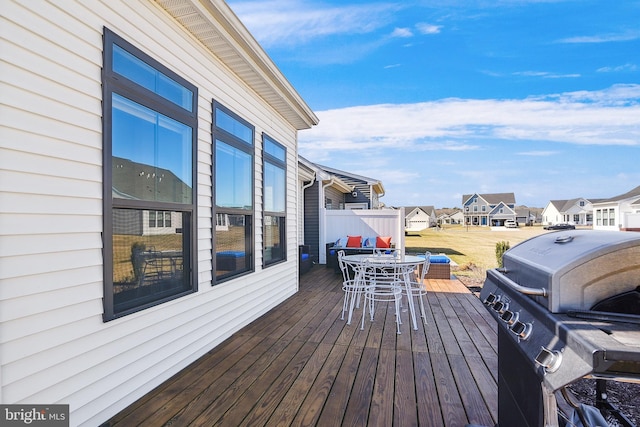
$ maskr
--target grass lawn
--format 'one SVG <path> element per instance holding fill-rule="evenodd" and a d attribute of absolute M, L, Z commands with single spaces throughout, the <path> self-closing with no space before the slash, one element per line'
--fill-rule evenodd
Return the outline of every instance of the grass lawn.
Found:
<path fill-rule="evenodd" d="M 459 265 L 458 269 L 453 269 L 456 276 L 473 276 L 478 279 L 483 279 L 487 269 L 498 267 L 495 251 L 497 242 L 507 241 L 511 247 L 529 238 L 549 231 L 543 230 L 542 226 L 520 227 L 515 229 L 497 228 L 493 230 L 489 227 L 467 227 L 460 225 L 447 225 L 439 230 L 433 228 L 427 229 L 416 235 L 405 236 L 406 253 L 416 253 L 428 251 L 434 254 L 444 253 Z"/>

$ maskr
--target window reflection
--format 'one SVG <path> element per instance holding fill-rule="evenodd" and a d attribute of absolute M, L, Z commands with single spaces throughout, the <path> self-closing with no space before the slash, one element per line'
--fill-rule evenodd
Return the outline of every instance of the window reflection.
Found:
<path fill-rule="evenodd" d="M 285 212 L 285 171 L 281 168 L 265 161 L 264 174 L 264 199 L 265 211 L 274 212 Z"/>
<path fill-rule="evenodd" d="M 221 207 L 244 209 L 252 209 L 253 203 L 252 197 L 253 191 L 253 182 L 252 177 L 253 159 L 250 154 L 233 147 L 217 139 L 216 144 L 215 173 L 216 185 L 215 189 L 216 195 L 216 206 Z"/>
<path fill-rule="evenodd" d="M 216 221 L 215 239 L 216 257 L 216 278 L 230 277 L 240 272 L 247 271 L 251 267 L 250 258 L 251 254 L 250 245 L 251 216 L 247 215 L 223 214 L 216 214 Z"/>
<path fill-rule="evenodd" d="M 181 107 L 192 112 L 193 93 L 182 85 L 146 63 L 117 45 L 113 45 L 113 70 L 119 74 L 148 89 Z"/>
<path fill-rule="evenodd" d="M 116 312 L 124 311 L 130 308 L 157 301 L 190 289 L 189 277 L 184 272 L 184 265 L 189 258 L 188 233 L 188 214 L 168 211 L 160 212 L 135 209 L 114 209 L 112 218 L 113 224 L 113 285 L 114 307 Z"/>
<path fill-rule="evenodd" d="M 253 146 L 253 129 L 245 125 L 235 118 L 218 108 L 215 111 L 215 125 L 216 127 L 224 130 L 232 135 Z"/>
<path fill-rule="evenodd" d="M 192 193 L 192 128 L 114 93 L 113 98 L 112 130 L 113 180 L 114 197 L 144 200 L 165 201 L 183 203 L 191 203 Z"/>

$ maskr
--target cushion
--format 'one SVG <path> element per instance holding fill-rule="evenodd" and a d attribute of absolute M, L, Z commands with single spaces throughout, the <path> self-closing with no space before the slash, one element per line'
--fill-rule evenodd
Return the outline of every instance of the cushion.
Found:
<path fill-rule="evenodd" d="M 344 246 L 346 242 L 346 238 L 338 238 L 334 244 L 334 247 L 344 247 Z"/>
<path fill-rule="evenodd" d="M 437 264 L 446 264 L 450 263 L 450 259 L 447 256 L 443 255 L 431 255 L 430 258 L 430 263 Z"/>
<path fill-rule="evenodd" d="M 378 236 L 376 239 L 376 247 L 379 248 L 390 248 L 392 238 L 390 236 L 386 236 L 382 237 Z"/>
<path fill-rule="evenodd" d="M 241 251 L 220 251 L 222 252 L 217 252 L 216 255 L 221 257 L 236 258 L 240 258 L 245 256 L 245 253 Z"/>
<path fill-rule="evenodd" d="M 358 248 L 361 247 L 362 236 L 348 236 L 347 238 L 347 242 L 346 247 L 354 247 Z"/>
<path fill-rule="evenodd" d="M 376 238 L 374 237 L 370 237 L 365 239 L 362 245 L 362 247 L 367 248 L 374 248 L 376 243 Z"/>
<path fill-rule="evenodd" d="M 304 253 L 302 254 L 301 255 L 301 259 L 304 260 L 309 259 L 309 254 L 305 253 Z"/>

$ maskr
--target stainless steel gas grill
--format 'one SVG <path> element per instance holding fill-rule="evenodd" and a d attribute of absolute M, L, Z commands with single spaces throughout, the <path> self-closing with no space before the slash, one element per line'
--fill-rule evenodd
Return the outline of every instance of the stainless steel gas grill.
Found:
<path fill-rule="evenodd" d="M 489 311 L 498 321 L 499 426 L 557 426 L 559 413 L 556 392 L 565 392 L 564 387 L 582 378 L 596 378 L 600 389 L 605 380 L 640 382 L 640 233 L 581 230 L 571 230 L 544 234 L 518 244 L 503 254 L 504 269 L 489 270 L 480 297 Z M 630 423 L 620 414 L 621 424 Z"/>

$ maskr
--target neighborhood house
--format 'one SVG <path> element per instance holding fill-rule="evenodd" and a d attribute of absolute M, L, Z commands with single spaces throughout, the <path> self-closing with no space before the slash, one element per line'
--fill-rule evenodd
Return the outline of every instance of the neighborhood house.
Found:
<path fill-rule="evenodd" d="M 462 202 L 465 225 L 484 226 L 504 226 L 506 220 L 516 220 L 515 201 L 515 197 L 514 193 L 497 193 L 493 194 L 481 194 L 463 195 Z"/>

